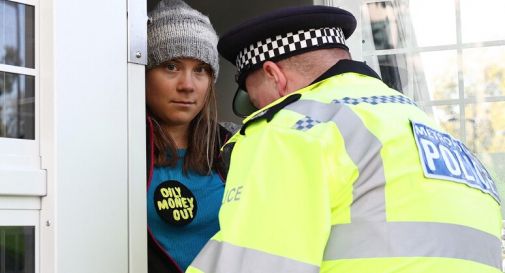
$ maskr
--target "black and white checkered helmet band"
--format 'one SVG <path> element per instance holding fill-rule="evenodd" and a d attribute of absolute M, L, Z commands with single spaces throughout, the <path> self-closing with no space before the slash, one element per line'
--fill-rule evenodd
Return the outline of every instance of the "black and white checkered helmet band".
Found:
<path fill-rule="evenodd" d="M 306 48 L 319 46 L 327 44 L 340 44 L 345 45 L 345 37 L 341 28 L 331 27 L 327 27 L 323 28 L 306 30 L 300 30 L 295 33 L 291 32 L 284 35 L 278 35 L 273 38 L 267 38 L 267 39 L 250 45 L 239 52 L 236 59 L 236 64 L 238 71 L 242 71 L 246 67 L 283 55 Z"/>

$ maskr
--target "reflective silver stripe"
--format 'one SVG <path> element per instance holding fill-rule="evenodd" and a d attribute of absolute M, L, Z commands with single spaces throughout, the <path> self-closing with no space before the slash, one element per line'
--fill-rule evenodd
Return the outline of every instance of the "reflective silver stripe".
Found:
<path fill-rule="evenodd" d="M 293 111 L 303 115 L 308 116 L 315 120 L 322 122 L 333 120 L 333 119 L 343 106 L 343 104 L 328 104 L 312 100 L 299 100 L 285 107 L 284 109 Z"/>
<path fill-rule="evenodd" d="M 348 154 L 358 169 L 359 175 L 353 186 L 353 201 L 351 207 L 351 222 L 368 221 L 386 221 L 384 187 L 386 182 L 384 172 L 383 162 L 380 153 L 382 146 L 381 142 L 372 134 L 357 115 L 347 106 L 343 104 L 328 104 L 310 100 L 300 100 L 287 106 L 285 109 L 293 111 L 312 118 L 313 119 L 322 122 L 330 121 L 335 123 L 339 129 L 344 139 L 346 150 Z"/>
<path fill-rule="evenodd" d="M 500 251 L 501 241 L 496 237 L 488 233 L 464 226 L 444 223 L 422 222 L 402 222 L 372 223 L 360 222 L 333 226 L 324 256 L 324 260 L 391 257 L 439 257 L 469 260 L 484 264 L 501 269 L 501 255 Z"/>
<path fill-rule="evenodd" d="M 275 273 L 315 273 L 319 272 L 319 267 L 284 257 L 279 256 L 256 250 L 237 246 L 227 243 L 219 242 L 214 240 L 210 240 L 196 258 L 191 265 L 206 273 L 244 273 L 248 272 Z"/>

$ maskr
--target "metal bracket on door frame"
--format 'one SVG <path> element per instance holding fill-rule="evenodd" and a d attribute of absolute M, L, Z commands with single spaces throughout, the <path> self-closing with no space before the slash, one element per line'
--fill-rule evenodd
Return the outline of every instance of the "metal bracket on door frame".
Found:
<path fill-rule="evenodd" d="M 145 65 L 147 64 L 147 19 L 148 21 L 147 12 L 147 1 L 132 0 L 128 0 L 127 5 L 128 38 L 128 62 L 133 63 Z"/>

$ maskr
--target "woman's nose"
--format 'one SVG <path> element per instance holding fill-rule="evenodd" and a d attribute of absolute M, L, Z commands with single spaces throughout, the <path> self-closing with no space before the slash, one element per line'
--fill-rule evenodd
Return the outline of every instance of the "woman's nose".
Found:
<path fill-rule="evenodd" d="M 191 72 L 186 72 L 186 71 L 182 73 L 181 74 L 179 78 L 177 89 L 180 91 L 184 91 L 188 92 L 189 91 L 193 91 L 194 87 L 193 77 L 192 76 Z"/>

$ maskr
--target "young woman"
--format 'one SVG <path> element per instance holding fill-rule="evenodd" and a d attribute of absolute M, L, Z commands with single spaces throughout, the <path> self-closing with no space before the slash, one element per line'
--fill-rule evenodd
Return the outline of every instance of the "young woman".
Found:
<path fill-rule="evenodd" d="M 217 36 L 208 18 L 179 0 L 162 0 L 150 14 L 148 29 L 148 63 L 146 75 L 146 86 L 148 153 L 148 171 L 147 196 L 149 248 L 148 253 L 149 272 L 183 272 L 205 244 L 218 230 L 218 212 L 224 191 L 224 168 L 219 156 L 219 149 L 229 134 L 218 125 L 217 118 L 214 85 L 218 72 Z"/>

